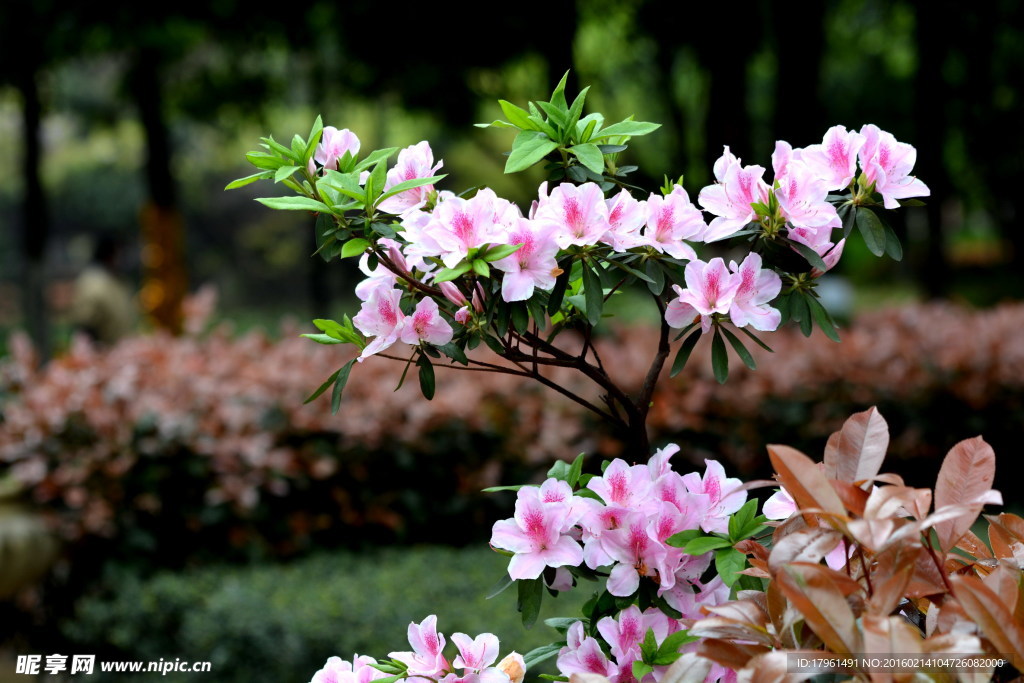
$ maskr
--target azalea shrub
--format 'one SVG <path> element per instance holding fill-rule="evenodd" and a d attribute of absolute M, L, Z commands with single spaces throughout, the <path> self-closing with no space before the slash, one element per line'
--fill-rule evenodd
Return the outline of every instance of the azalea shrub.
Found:
<path fill-rule="evenodd" d="M 562 80 L 547 102 L 500 105 L 507 119 L 488 126 L 517 130 L 505 172 L 542 164 L 549 175 L 528 213 L 484 187 L 458 195 L 435 189 L 441 166 L 426 143 L 407 148 L 388 171 L 391 150 L 376 150 L 360 160 L 357 136 L 316 122 L 307 138 L 296 135 L 289 148 L 269 138 L 247 158 L 261 171 L 228 187 L 273 178 L 296 195 L 258 200 L 272 208 L 315 212 L 319 251 L 326 260 L 359 256 L 366 278 L 357 288 L 361 311 L 340 321 L 315 320 L 314 342 L 352 345 L 359 351 L 308 398 L 329 391 L 336 411 L 354 365 L 376 355 L 414 366 L 425 398 L 435 397 L 434 361 L 470 372 L 516 375 L 541 383 L 598 416 L 626 441 L 626 457 L 607 462 L 600 473 L 584 473 L 584 457 L 557 462 L 541 486 L 501 486 L 517 491 L 514 517 L 494 523 L 490 546 L 511 557 L 503 587 L 515 586 L 524 625 L 535 623 L 543 597 L 593 583 L 596 589 L 579 616 L 548 620 L 563 639 L 497 664 L 500 646 L 493 634 L 453 634 L 454 658 L 432 615 L 408 626 L 410 651 L 392 651 L 387 658 L 330 659 L 312 680 L 520 681 L 526 667 L 557 656 L 558 680 L 653 683 L 698 680 L 779 680 L 826 670 L 867 677 L 875 675 L 857 654 L 946 653 L 1002 656 L 1019 667 L 1023 632 L 1012 606 L 999 605 L 992 587 L 1019 595 L 1020 566 L 989 571 L 1015 559 L 1010 541 L 998 552 L 965 535 L 985 504 L 1002 502 L 993 490 L 994 456 L 981 439 L 962 443 L 947 457 L 935 493 L 909 488 L 896 476 L 876 476 L 889 439 L 885 423 L 874 410 L 857 415 L 828 441 L 823 471 L 804 455 L 777 445 L 769 450 L 781 490 L 762 509 L 716 460 L 706 460 L 704 473 L 674 471 L 674 444 L 650 453 L 647 421 L 658 380 L 677 342 L 671 375 L 681 371 L 702 339 L 710 337 L 711 368 L 719 383 L 729 376 L 729 348 L 749 368 L 757 367 L 747 343 L 769 349 L 759 336 L 792 319 L 808 337 L 815 326 L 838 342 L 834 322 L 817 297 L 816 282 L 835 264 L 855 226 L 873 254 L 901 258 L 900 244 L 879 214 L 929 190 L 910 174 L 917 153 L 871 124 L 856 132 L 834 126 L 817 145 L 797 149 L 780 140 L 772 157 L 775 180 L 767 183 L 761 166 L 745 166 L 727 148 L 714 167 L 716 181 L 691 202 L 680 180 L 637 198 L 618 159 L 631 137 L 652 133 L 658 126 L 629 119 L 608 126 L 600 114 L 583 114 L 586 89 L 569 104 Z M 613 379 L 594 339 L 609 298 L 628 287 L 646 288 L 661 320 L 656 351 L 639 388 L 629 392 Z M 599 388 L 596 402 L 551 379 L 549 368 L 569 369 Z M 849 655 L 850 661 L 795 670 L 786 652 Z M 472 354 L 483 343 L 502 359 L 498 364 Z M 727 263 L 716 244 L 726 242 L 741 253 Z M 566 346 L 564 331 L 579 329 L 583 344 Z M 969 676 L 993 674 L 988 660 L 972 667 Z M 769 517 L 786 519 L 769 539 Z M 413 348 L 407 357 L 391 350 L 399 341 Z M 1003 516 L 1001 529 L 1013 529 L 1019 520 Z"/>

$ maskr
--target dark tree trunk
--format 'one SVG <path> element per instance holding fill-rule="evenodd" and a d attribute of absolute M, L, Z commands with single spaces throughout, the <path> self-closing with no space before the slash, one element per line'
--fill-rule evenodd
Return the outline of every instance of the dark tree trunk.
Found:
<path fill-rule="evenodd" d="M 138 52 L 131 82 L 131 88 L 146 137 L 145 173 L 148 187 L 149 200 L 141 215 L 143 248 L 144 284 L 141 297 L 144 310 L 159 326 L 173 333 L 179 333 L 182 328 L 182 302 L 187 291 L 187 283 L 184 256 L 183 222 L 177 204 L 177 196 L 172 169 L 173 150 L 164 111 L 161 77 L 161 56 L 157 50 L 143 48 Z"/>
<path fill-rule="evenodd" d="M 944 99 L 936 95 L 948 88 L 943 78 L 942 69 L 949 46 L 946 41 L 948 17 L 956 18 L 955 8 L 948 2 L 935 3 L 916 0 L 917 33 L 916 38 L 919 68 L 915 84 L 914 117 L 918 139 L 928 142 L 919 146 L 916 168 L 926 169 L 931 196 L 927 201 L 927 225 L 924 258 L 918 261 L 918 277 L 928 298 L 938 298 L 946 295 L 950 271 L 945 251 L 942 220 L 942 204 L 950 196 L 951 186 L 948 171 L 943 159 L 943 146 L 946 139 L 948 124 Z"/>
<path fill-rule="evenodd" d="M 24 150 L 22 164 L 24 191 L 21 245 L 24 258 L 23 265 L 21 296 L 24 323 L 42 359 L 48 359 L 51 353 L 49 324 L 45 290 L 45 254 L 49 236 L 49 219 L 47 202 L 40 176 L 42 107 L 36 79 L 37 75 L 37 64 L 31 59 L 32 51 L 26 51 L 22 56 L 23 61 L 17 75 L 17 87 L 23 102 L 23 128 Z"/>

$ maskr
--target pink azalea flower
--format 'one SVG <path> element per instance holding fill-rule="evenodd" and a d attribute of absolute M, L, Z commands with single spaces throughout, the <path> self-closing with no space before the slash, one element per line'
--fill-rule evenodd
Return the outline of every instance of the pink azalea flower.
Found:
<path fill-rule="evenodd" d="M 446 299 L 458 306 L 467 306 L 469 302 L 465 295 L 460 291 L 456 285 L 449 281 L 445 281 L 437 285 Z"/>
<path fill-rule="evenodd" d="M 617 668 L 603 652 L 597 639 L 585 635 L 582 622 L 578 621 L 570 626 L 567 632 L 567 645 L 559 651 L 556 665 L 559 672 L 567 676 L 576 673 L 593 673 L 607 677 L 614 683 L 619 680 Z"/>
<path fill-rule="evenodd" d="M 522 244 L 519 250 L 507 257 L 494 262 L 493 266 L 505 273 L 502 283 L 502 298 L 506 301 L 524 301 L 532 296 L 535 288 L 547 290 L 553 289 L 557 275 L 561 272 L 555 259 L 559 249 L 553 237 L 553 232 L 550 226 L 519 217 L 503 241 L 508 244 Z"/>
<path fill-rule="evenodd" d="M 453 642 L 459 650 L 459 654 L 453 662 L 454 667 L 473 671 L 478 673 L 495 662 L 499 651 L 499 641 L 495 635 L 488 633 L 480 634 L 474 639 L 463 633 L 456 633 L 451 636 Z"/>
<path fill-rule="evenodd" d="M 406 317 L 399 306 L 403 291 L 396 289 L 378 288 L 373 290 L 368 298 L 362 305 L 360 312 L 352 318 L 352 322 L 364 335 L 376 338 L 364 348 L 358 359 L 359 363 L 370 356 L 386 349 L 397 341 L 402 333 Z"/>
<path fill-rule="evenodd" d="M 563 249 L 573 245 L 581 246 L 595 244 L 600 241 L 611 227 L 603 193 L 598 185 L 592 182 L 577 186 L 570 183 L 562 183 L 547 196 L 541 195 L 535 214 L 535 220 L 551 229 L 558 248 Z M 547 188 L 542 185 L 542 191 Z"/>
<path fill-rule="evenodd" d="M 760 166 L 741 166 L 740 161 L 725 146 L 723 154 L 714 164 L 714 172 L 717 183 L 703 188 L 699 194 L 698 200 L 702 207 L 717 217 L 712 221 L 704 235 L 704 242 L 711 242 L 725 238 L 740 230 L 748 223 L 756 219 L 756 213 L 752 207 L 753 202 L 766 202 L 769 188 L 762 178 L 765 169 Z"/>
<path fill-rule="evenodd" d="M 845 126 L 837 125 L 829 129 L 825 134 L 821 144 L 811 145 L 801 150 L 800 158 L 813 170 L 818 177 L 824 180 L 829 190 L 836 190 L 848 187 L 856 175 L 857 159 L 858 154 L 865 142 L 865 136 L 860 133 L 846 130 Z"/>
<path fill-rule="evenodd" d="M 699 619 L 707 615 L 700 609 L 704 606 L 716 606 L 729 601 L 730 588 L 724 584 L 720 576 L 716 576 L 709 583 L 703 584 L 698 580 L 677 583 L 673 590 L 664 594 L 666 601 L 675 609 L 682 613 L 684 619 Z"/>
<path fill-rule="evenodd" d="M 339 130 L 332 126 L 324 126 L 321 139 L 314 153 L 314 159 L 326 169 L 334 170 L 338 169 L 338 162 L 347 152 L 354 156 L 359 152 L 360 142 L 357 136 L 348 129 Z"/>
<path fill-rule="evenodd" d="M 521 489 L 516 502 L 514 519 L 497 521 L 492 528 L 491 546 L 515 552 L 508 569 L 509 576 L 513 579 L 533 579 L 540 576 L 545 567 L 578 566 L 583 560 L 581 546 L 569 536 L 562 534 L 571 511 L 567 506 L 546 504 L 525 489 Z"/>
<path fill-rule="evenodd" d="M 372 664 L 376 664 L 376 660 L 372 657 L 356 655 L 352 663 L 342 660 L 338 656 L 330 657 L 324 667 L 314 674 L 311 683 L 368 683 L 389 675 L 373 667 Z"/>
<path fill-rule="evenodd" d="M 621 528 L 630 512 L 628 508 L 617 506 L 606 506 L 592 499 L 584 498 L 583 502 L 586 507 L 586 513 L 581 520 L 581 525 L 583 529 L 582 538 L 584 545 L 583 557 L 586 565 L 592 569 L 612 563 L 612 559 L 604 544 L 604 540 L 607 532 Z"/>
<path fill-rule="evenodd" d="M 598 621 L 597 628 L 602 637 L 610 647 L 612 656 L 619 662 L 632 661 L 640 659 L 639 645 L 644 639 L 648 630 L 653 629 L 656 641 L 660 644 L 669 634 L 670 626 L 668 617 L 653 607 L 642 613 L 637 605 L 630 605 L 614 618 L 607 616 Z"/>
<path fill-rule="evenodd" d="M 724 314 L 728 312 L 741 282 L 731 274 L 721 258 L 715 258 L 708 262 L 692 259 L 687 265 L 684 272 L 687 289 L 683 290 L 677 285 L 672 286 L 679 296 L 668 304 L 665 317 L 670 326 L 680 328 L 686 326 L 699 315 L 705 333 L 710 329 L 712 315 L 716 313 Z"/>
<path fill-rule="evenodd" d="M 859 153 L 861 167 L 869 183 L 875 183 L 875 191 L 882 195 L 885 208 L 892 209 L 899 207 L 899 199 L 930 196 L 930 190 L 923 182 L 909 175 L 916 161 L 916 149 L 909 144 L 898 142 L 892 134 L 881 130 L 873 124 L 867 124 L 860 129 L 865 141 Z"/>
<path fill-rule="evenodd" d="M 774 191 L 784 218 L 792 227 L 814 230 L 823 230 L 827 237 L 831 228 L 841 226 L 841 222 L 834 206 L 826 201 L 828 193 L 828 184 L 818 176 L 817 171 L 801 160 L 792 159 L 775 168 L 777 186 Z M 780 140 L 777 144 L 777 153 L 773 157 L 774 163 L 779 163 L 778 159 L 786 156 L 779 154 L 778 149 L 780 145 L 788 149 L 788 144 Z"/>
<path fill-rule="evenodd" d="M 426 140 L 406 148 L 399 152 L 396 166 L 388 171 L 384 188 L 384 192 L 403 182 L 416 179 L 432 177 L 443 165 L 443 161 L 434 162 L 432 150 Z M 408 211 L 418 209 L 426 204 L 428 196 L 434 189 L 434 185 L 425 185 L 402 192 L 381 202 L 377 207 L 382 211 L 393 214 L 403 214 Z"/>
<path fill-rule="evenodd" d="M 436 631 L 437 615 L 429 615 L 419 625 L 412 621 L 408 628 L 408 639 L 413 652 L 392 652 L 387 656 L 402 662 L 407 666 L 409 673 L 415 676 L 433 677 L 448 669 L 449 665 L 442 652 L 446 642 L 444 636 Z"/>
<path fill-rule="evenodd" d="M 674 258 L 692 260 L 697 258 L 696 252 L 683 240 L 700 241 L 707 228 L 701 211 L 691 203 L 685 190 L 677 184 L 669 195 L 652 194 L 646 202 L 644 244 L 653 248 Z"/>
<path fill-rule="evenodd" d="M 710 501 L 710 508 L 700 527 L 707 533 L 728 532 L 728 516 L 737 511 L 746 502 L 747 494 L 745 490 L 738 490 L 742 483 L 736 478 L 726 478 L 723 466 L 718 461 L 705 459 L 706 469 L 703 477 L 696 473 L 689 473 L 683 476 L 684 483 L 690 492 L 708 494 Z"/>
<path fill-rule="evenodd" d="M 375 289 L 380 288 L 391 290 L 399 278 L 396 274 L 384 266 L 379 264 L 373 269 L 369 269 L 369 254 L 364 253 L 359 259 L 359 269 L 368 277 L 356 285 L 355 292 L 360 301 L 367 301 Z M 401 268 L 408 272 L 409 266 L 401 252 L 401 246 L 397 241 L 386 238 L 380 238 L 379 243 L 388 249 L 389 257 Z"/>
<path fill-rule="evenodd" d="M 587 484 L 587 488 L 598 494 L 607 505 L 613 505 L 627 508 L 641 503 L 646 497 L 651 485 L 649 474 L 644 466 L 631 466 L 621 459 L 616 459 L 607 468 L 602 476 L 592 477 Z"/>
<path fill-rule="evenodd" d="M 450 198 L 438 204 L 426 220 L 421 216 L 422 212 L 412 211 L 403 218 L 404 236 L 408 243 L 405 254 L 423 257 L 439 257 L 446 267 L 452 268 L 466 257 L 470 249 L 489 244 L 504 243 L 505 230 L 495 219 L 505 214 L 508 202 L 501 200 L 490 190 L 486 188 L 479 191 L 472 199 Z"/>
<path fill-rule="evenodd" d="M 773 270 L 761 268 L 762 260 L 759 254 L 750 253 L 738 267 L 735 262 L 731 262 L 730 268 L 738 277 L 740 283 L 729 311 L 732 322 L 738 327 L 749 325 L 760 331 L 775 331 L 781 322 L 781 315 L 779 311 L 769 306 L 769 302 L 777 296 L 781 289 L 781 279 Z"/>
<path fill-rule="evenodd" d="M 637 200 L 624 188 L 619 194 L 605 201 L 608 211 L 608 220 L 610 228 L 600 240 L 612 247 L 615 252 L 624 252 L 631 248 L 643 245 L 644 241 L 640 231 L 646 220 L 646 202 Z"/>
<path fill-rule="evenodd" d="M 609 554 L 617 563 L 612 568 L 607 581 L 607 590 L 613 595 L 623 597 L 631 595 L 638 589 L 641 576 L 659 577 L 663 580 L 668 580 L 670 584 L 674 583 L 674 575 L 665 571 L 666 547 L 651 535 L 647 516 L 638 512 L 631 512 L 628 517 L 624 526 L 606 533 L 602 542 Z"/>
<path fill-rule="evenodd" d="M 453 331 L 449 323 L 440 316 L 437 303 L 432 298 L 425 298 L 419 301 L 412 315 L 406 318 L 400 334 L 401 341 L 411 345 L 417 345 L 424 341 L 437 346 L 442 346 L 450 342 L 453 336 Z"/>

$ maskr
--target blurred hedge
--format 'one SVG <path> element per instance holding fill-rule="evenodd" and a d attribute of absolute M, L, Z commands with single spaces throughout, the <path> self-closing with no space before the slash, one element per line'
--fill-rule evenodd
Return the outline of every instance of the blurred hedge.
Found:
<path fill-rule="evenodd" d="M 67 356 L 39 369 L 26 345 L 13 338 L 11 359 L 0 368 L 0 462 L 59 518 L 67 538 L 117 539 L 89 558 L 119 556 L 161 567 L 198 559 L 292 555 L 314 547 L 425 541 L 457 545 L 486 538 L 492 523 L 512 509 L 509 497 L 479 495 L 486 485 L 520 482 L 543 470 L 551 459 L 581 452 L 613 457 L 624 447 L 568 400 L 511 376 L 439 370 L 437 398 L 425 402 L 413 382 L 393 392 L 401 368 L 383 359 L 371 359 L 354 368 L 340 414 L 331 417 L 326 397 L 304 407 L 301 400 L 348 357 L 334 347 L 320 347 L 287 330 L 279 342 L 255 333 L 237 339 L 224 332 L 178 338 L 136 337 L 102 353 L 77 344 Z M 670 382 L 666 376 L 654 398 L 651 427 L 655 442 L 678 441 L 696 465 L 704 456 L 728 460 L 733 471 L 749 478 L 766 474 L 765 443 L 783 442 L 819 455 L 826 436 L 851 413 L 877 403 L 898 436 L 889 461 L 913 483 L 933 480 L 941 455 L 958 440 L 980 433 L 996 447 L 1000 477 L 1019 476 L 1016 453 L 1024 411 L 1024 305 L 1007 305 L 983 312 L 937 304 L 865 314 L 844 331 L 841 344 L 787 330 L 766 337 L 777 353 L 754 350 L 760 369 L 751 373 L 734 359 L 731 379 L 722 387 L 712 378 L 706 342 L 699 345 L 685 372 Z M 616 331 L 598 342 L 605 363 L 627 387 L 638 385 L 657 340 L 651 330 L 635 327 Z M 557 370 L 550 377 L 582 395 L 594 398 L 594 389 L 570 373 Z"/>
<path fill-rule="evenodd" d="M 552 640 L 558 634 L 541 623 L 526 632 L 515 609 L 514 588 L 487 601 L 486 594 L 504 572 L 508 559 L 485 547 L 461 550 L 428 547 L 357 554 L 322 554 L 286 565 L 266 565 L 253 568 L 210 568 L 178 574 L 161 573 L 146 581 L 118 571 L 106 576 L 106 591 L 85 597 L 77 602 L 75 616 L 61 627 L 71 651 L 92 652 L 105 661 L 163 660 L 211 661 L 211 674 L 168 674 L 167 681 L 211 678 L 223 683 L 260 681 L 307 682 L 332 654 L 348 659 L 355 653 L 383 657 L 390 651 L 407 650 L 407 624 L 437 613 L 439 630 L 445 634 L 493 632 L 500 638 L 502 656 L 513 649 L 523 653 Z M 545 601 L 542 617 L 574 615 L 588 595 L 572 595 Z M 154 675 L 135 677 L 122 673 L 108 675 L 111 681 L 151 680 Z"/>

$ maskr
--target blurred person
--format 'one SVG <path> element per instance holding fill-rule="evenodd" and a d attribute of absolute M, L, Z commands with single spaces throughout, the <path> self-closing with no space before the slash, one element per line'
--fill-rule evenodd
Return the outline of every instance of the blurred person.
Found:
<path fill-rule="evenodd" d="M 106 346 L 112 345 L 135 328 L 138 316 L 133 295 L 119 276 L 118 267 L 121 245 L 113 236 L 101 236 L 97 242 L 92 260 L 75 281 L 70 315 L 74 330 L 84 332 L 93 342 Z"/>

